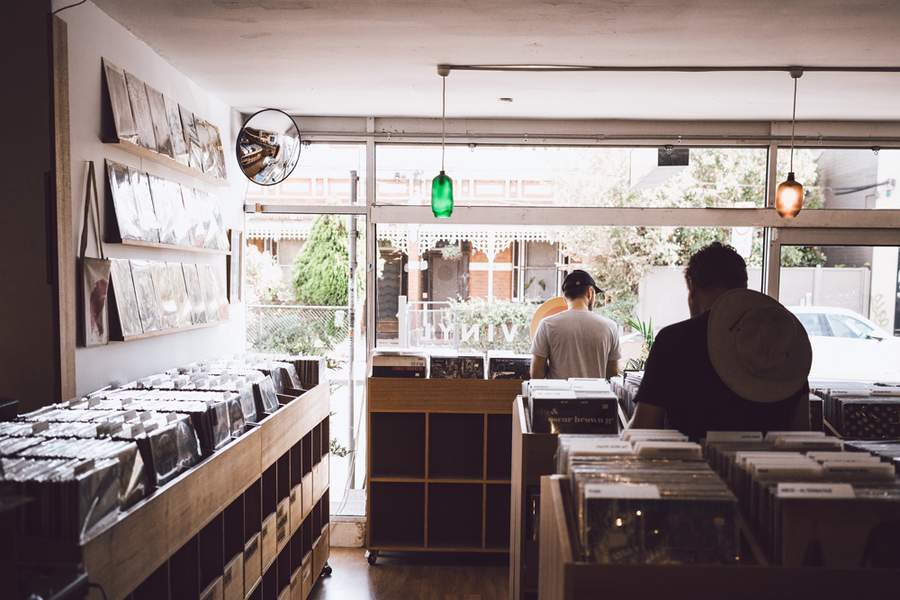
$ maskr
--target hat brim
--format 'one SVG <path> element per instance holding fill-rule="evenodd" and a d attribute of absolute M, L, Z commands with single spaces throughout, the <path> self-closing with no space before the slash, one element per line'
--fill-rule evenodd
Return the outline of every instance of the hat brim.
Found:
<path fill-rule="evenodd" d="M 808 336 L 796 316 L 771 297 L 751 290 L 740 289 L 727 292 L 716 301 L 710 312 L 708 326 L 707 347 L 710 360 L 717 374 L 730 389 L 744 399 L 756 402 L 769 403 L 784 400 L 801 390 L 807 382 L 812 362 L 812 349 Z M 794 321 L 796 334 L 790 340 L 791 365 L 776 377 L 761 377 L 751 372 L 737 351 L 737 340 L 732 327 L 751 309 L 775 308 Z"/>

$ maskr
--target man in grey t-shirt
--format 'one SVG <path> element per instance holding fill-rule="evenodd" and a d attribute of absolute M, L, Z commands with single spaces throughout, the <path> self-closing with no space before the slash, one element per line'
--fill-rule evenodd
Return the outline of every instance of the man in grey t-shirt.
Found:
<path fill-rule="evenodd" d="M 531 377 L 535 379 L 600 378 L 609 378 L 618 374 L 618 362 L 621 357 L 618 328 L 615 322 L 592 312 L 597 293 L 603 293 L 588 273 L 582 270 L 575 270 L 565 278 L 562 288 L 568 307 L 567 311 L 542 319 L 532 343 Z"/>

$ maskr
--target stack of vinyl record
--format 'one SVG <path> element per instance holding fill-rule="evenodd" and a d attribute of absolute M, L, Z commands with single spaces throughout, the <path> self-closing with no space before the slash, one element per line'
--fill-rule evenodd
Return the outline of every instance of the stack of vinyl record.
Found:
<path fill-rule="evenodd" d="M 484 355 L 476 353 L 463 353 L 434 351 L 429 354 L 429 377 L 433 379 L 485 379 Z"/>
<path fill-rule="evenodd" d="M 531 355 L 517 354 L 508 352 L 496 351 L 488 351 L 488 379 L 506 379 L 521 380 L 525 381 L 530 379 L 530 373 Z"/>
<path fill-rule="evenodd" d="M 611 378 L 610 382 L 611 390 L 617 397 L 625 415 L 629 419 L 633 416 L 635 408 L 635 404 L 634 400 L 640 387 L 643 375 L 643 371 L 629 371 L 620 376 Z"/>
<path fill-rule="evenodd" d="M 832 382 L 829 387 L 819 386 L 813 391 L 824 400 L 825 418 L 841 436 L 847 439 L 872 440 L 900 438 L 900 386 L 874 383 L 862 384 L 855 382 Z"/>
<path fill-rule="evenodd" d="M 606 564 L 728 564 L 739 560 L 736 499 L 721 480 L 701 458 L 699 445 L 683 440 L 682 433 L 656 431 L 649 435 L 638 435 L 620 439 L 616 436 L 559 436 L 560 465 L 569 477 L 572 486 L 579 540 L 585 560 Z"/>
<path fill-rule="evenodd" d="M 706 456 L 729 483 L 771 561 L 786 566 L 821 566 L 837 568 L 882 567 L 900 567 L 900 553 L 896 552 L 896 537 L 900 532 L 900 492 L 894 464 L 866 452 L 844 450 L 841 441 L 824 436 L 821 432 L 770 432 L 764 436 L 757 432 L 709 432 L 706 441 Z"/>
<path fill-rule="evenodd" d="M 531 431 L 535 433 L 584 433 L 603 434 L 618 433 L 619 427 L 615 396 L 610 390 L 608 382 L 601 379 L 579 379 L 559 380 L 543 379 L 522 382 L 522 395 L 525 400 L 531 424 Z"/>
<path fill-rule="evenodd" d="M 326 364 L 324 358 L 299 355 L 281 354 L 256 355 L 249 355 L 247 360 L 270 360 L 290 363 L 293 367 L 297 377 L 298 383 L 295 387 L 302 390 L 310 390 L 324 380 Z"/>
<path fill-rule="evenodd" d="M 118 513 L 120 472 L 119 461 L 114 458 L 84 459 L 80 458 L 32 458 L 13 456 L 0 458 L 0 495 L 25 496 L 30 500 L 17 509 L 19 532 L 25 535 L 69 541 L 80 542 L 114 519 Z"/>
<path fill-rule="evenodd" d="M 401 349 L 393 350 L 380 349 L 373 351 L 371 358 L 371 377 L 376 378 L 386 377 L 391 378 L 427 378 L 427 358 L 424 353 Z"/>

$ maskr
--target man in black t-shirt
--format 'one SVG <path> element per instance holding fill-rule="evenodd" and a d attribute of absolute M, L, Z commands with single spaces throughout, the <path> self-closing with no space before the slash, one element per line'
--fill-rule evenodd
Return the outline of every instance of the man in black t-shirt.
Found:
<path fill-rule="evenodd" d="M 630 426 L 636 428 L 675 428 L 697 441 L 709 430 L 775 430 L 808 429 L 808 375 L 811 364 L 811 349 L 806 332 L 794 316 L 776 301 L 760 293 L 748 290 L 746 264 L 733 248 L 715 242 L 692 255 L 685 273 L 691 318 L 664 328 L 657 335 L 646 362 L 644 375 L 635 401 L 637 406 Z"/>

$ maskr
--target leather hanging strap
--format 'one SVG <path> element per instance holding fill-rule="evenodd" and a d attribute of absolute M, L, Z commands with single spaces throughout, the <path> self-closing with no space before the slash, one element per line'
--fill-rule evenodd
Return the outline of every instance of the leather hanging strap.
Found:
<path fill-rule="evenodd" d="M 85 190 L 84 203 L 83 225 L 81 234 L 80 243 L 79 258 L 85 257 L 87 247 L 89 223 L 93 225 L 94 233 L 94 238 L 97 248 L 99 258 L 104 259 L 105 257 L 100 237 L 100 221 L 98 191 L 95 170 L 93 161 L 88 161 L 88 172 Z"/>

